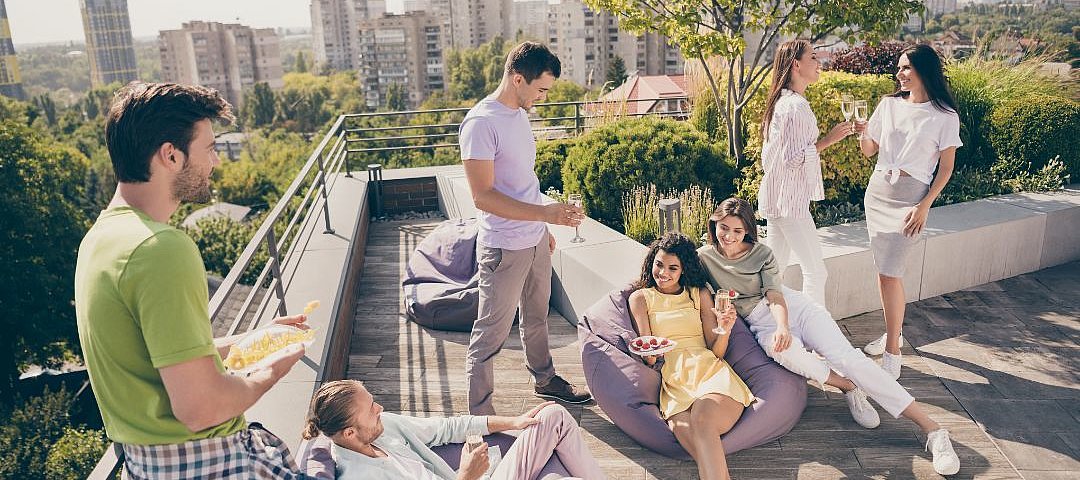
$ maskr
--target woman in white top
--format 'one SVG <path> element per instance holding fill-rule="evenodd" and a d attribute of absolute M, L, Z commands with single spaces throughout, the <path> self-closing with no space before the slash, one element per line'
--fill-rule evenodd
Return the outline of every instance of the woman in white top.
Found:
<path fill-rule="evenodd" d="M 762 166 L 764 173 L 758 196 L 758 206 L 761 213 L 768 221 L 769 230 L 764 242 L 772 249 L 782 276 L 792 253 L 802 268 L 802 291 L 821 306 L 825 306 L 825 286 L 828 274 L 823 258 L 821 243 L 809 209 L 811 200 L 824 200 L 820 152 L 854 132 L 852 122 L 838 123 L 820 140 L 816 117 L 804 95 L 807 86 L 820 78 L 820 64 L 810 43 L 805 40 L 791 40 L 780 45 L 774 58 L 771 88 L 766 105 L 762 125 L 763 135 Z"/>
<path fill-rule="evenodd" d="M 956 148 L 963 145 L 959 136 L 960 122 L 956 110 L 956 102 L 949 91 L 940 56 L 928 45 L 916 45 L 903 50 L 898 60 L 896 77 L 900 85 L 899 91 L 882 99 L 871 116 L 860 144 L 863 154 L 869 158 L 877 153 L 877 162 L 865 193 L 864 203 L 871 248 L 877 269 L 880 292 L 886 325 L 886 333 L 863 349 L 870 355 L 884 354 L 882 365 L 894 378 L 899 378 L 901 365 L 900 349 L 902 342 L 901 332 L 906 303 L 903 285 L 904 267 L 911 247 L 917 242 L 926 222 L 929 210 L 953 173 Z"/>

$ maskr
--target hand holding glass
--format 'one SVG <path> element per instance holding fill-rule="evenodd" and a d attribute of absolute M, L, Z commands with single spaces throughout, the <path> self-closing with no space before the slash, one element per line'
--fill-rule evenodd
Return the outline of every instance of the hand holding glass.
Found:
<path fill-rule="evenodd" d="M 849 94 L 843 94 L 841 97 L 841 103 L 840 105 L 843 116 L 846 122 L 850 122 L 854 114 L 855 108 L 855 101 L 853 96 Z M 854 131 L 854 126 L 851 130 Z"/>
<path fill-rule="evenodd" d="M 862 123 L 868 120 L 868 106 L 866 100 L 856 100 L 854 103 L 855 117 L 857 122 Z M 860 142 L 864 138 L 864 134 L 860 132 L 859 137 Z"/>
<path fill-rule="evenodd" d="M 567 197 L 567 203 L 570 205 L 581 209 L 583 205 L 583 198 L 581 194 L 569 194 Z M 579 226 L 575 226 L 575 236 L 569 241 L 572 243 L 581 243 L 586 240 L 580 236 Z"/>

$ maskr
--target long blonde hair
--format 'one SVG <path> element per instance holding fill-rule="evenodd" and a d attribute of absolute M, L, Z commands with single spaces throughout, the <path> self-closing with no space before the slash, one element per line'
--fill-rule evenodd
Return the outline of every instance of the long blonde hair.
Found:
<path fill-rule="evenodd" d="M 778 47 L 773 61 L 771 85 L 761 126 L 763 139 L 767 140 L 769 128 L 776 104 L 781 95 L 782 89 L 787 87 L 791 79 L 791 74 L 795 60 L 796 60 L 813 47 L 808 40 L 796 39 L 784 42 Z"/>
<path fill-rule="evenodd" d="M 313 439 L 321 433 L 327 436 L 333 436 L 352 425 L 353 412 L 353 400 L 363 387 L 359 381 L 353 380 L 339 380 L 330 382 L 322 386 L 312 398 L 309 409 L 304 430 L 302 434 L 304 439 Z"/>

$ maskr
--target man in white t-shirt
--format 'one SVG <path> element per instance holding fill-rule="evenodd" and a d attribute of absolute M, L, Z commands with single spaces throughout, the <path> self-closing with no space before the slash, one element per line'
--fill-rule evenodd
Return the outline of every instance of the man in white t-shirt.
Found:
<path fill-rule="evenodd" d="M 584 403 L 592 398 L 588 392 L 572 385 L 556 374 L 549 348 L 547 322 L 551 275 L 551 256 L 555 247 L 554 237 L 547 231 L 547 223 L 577 227 L 583 217 L 580 209 L 563 203 L 545 203 L 534 168 L 536 147 L 527 112 L 535 102 L 542 101 L 561 72 L 561 62 L 549 49 L 539 43 L 525 42 L 512 49 L 507 58 L 502 81 L 496 91 L 476 104 L 468 113 L 460 126 L 459 139 L 462 159 L 474 202 L 479 212 L 479 232 L 477 242 L 477 257 L 480 272 L 478 317 L 473 327 L 466 360 L 466 374 L 469 384 L 468 399 L 470 412 L 475 415 L 491 415 L 495 413 L 492 401 L 494 384 L 493 360 L 507 338 L 520 302 L 520 331 L 528 369 L 535 379 L 537 395 L 570 403 Z"/>

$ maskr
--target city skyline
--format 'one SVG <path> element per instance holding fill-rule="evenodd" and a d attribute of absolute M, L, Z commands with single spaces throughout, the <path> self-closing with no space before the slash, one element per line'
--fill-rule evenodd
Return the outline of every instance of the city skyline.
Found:
<path fill-rule="evenodd" d="M 182 3 L 164 2 L 157 0 L 128 0 L 133 37 L 140 39 L 157 38 L 159 31 L 179 28 L 182 23 L 195 20 L 228 23 L 239 23 L 255 28 L 311 28 L 309 0 L 229 0 L 225 1 L 203 0 L 191 0 Z M 31 45 L 49 43 L 85 43 L 78 0 L 7 0 L 7 8 L 14 45 Z M 403 7 L 403 0 L 387 0 L 387 10 L 400 11 Z"/>

